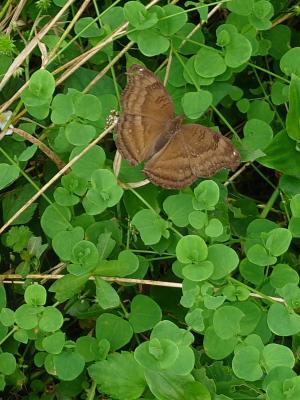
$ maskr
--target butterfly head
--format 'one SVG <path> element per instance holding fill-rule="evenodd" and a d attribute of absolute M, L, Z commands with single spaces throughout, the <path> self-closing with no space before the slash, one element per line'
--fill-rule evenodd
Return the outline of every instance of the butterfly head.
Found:
<path fill-rule="evenodd" d="M 234 148 L 233 149 L 231 156 L 232 161 L 231 164 L 230 168 L 234 171 L 236 169 L 237 169 L 240 164 L 241 160 L 240 159 L 240 155 L 238 151 Z"/>

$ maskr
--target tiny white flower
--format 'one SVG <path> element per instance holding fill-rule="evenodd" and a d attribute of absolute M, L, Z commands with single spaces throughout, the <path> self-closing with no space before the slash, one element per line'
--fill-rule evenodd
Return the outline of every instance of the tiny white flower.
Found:
<path fill-rule="evenodd" d="M 12 115 L 12 111 L 9 110 L 9 111 L 1 113 L 0 114 L 0 129 L 2 132 L 4 128 L 11 117 Z M 12 135 L 13 133 L 13 125 L 9 125 L 9 130 L 8 128 L 5 132 L 5 135 Z"/>

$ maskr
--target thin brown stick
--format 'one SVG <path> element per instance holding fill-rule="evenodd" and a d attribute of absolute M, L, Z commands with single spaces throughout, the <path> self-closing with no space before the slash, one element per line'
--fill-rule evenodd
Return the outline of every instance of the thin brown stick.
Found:
<path fill-rule="evenodd" d="M 47 155 L 47 157 L 53 161 L 56 165 L 59 170 L 63 168 L 65 164 L 50 148 L 38 139 L 27 132 L 21 129 L 17 128 L 13 128 L 13 132 L 17 133 L 20 136 L 24 138 L 30 142 L 36 145 L 43 153 Z"/>
<path fill-rule="evenodd" d="M 227 186 L 235 180 L 237 176 L 238 176 L 251 164 L 248 162 L 246 163 L 233 174 L 224 184 L 224 186 Z"/>
<path fill-rule="evenodd" d="M 7 29 L 6 30 L 6 34 L 9 35 L 14 27 L 14 25 L 18 19 L 23 8 L 27 1 L 28 0 L 20 0 L 18 3 L 17 7 L 15 9 L 13 14 L 9 25 Z"/>
<path fill-rule="evenodd" d="M 42 39 L 52 28 L 63 14 L 64 14 L 66 10 L 75 0 L 68 0 L 67 2 L 61 9 L 56 16 L 52 19 L 50 23 L 43 28 L 33 38 L 15 59 L 6 72 L 0 84 L 0 91 L 2 91 L 4 87 L 11 77 L 15 71 L 24 61 L 32 51 L 38 44 Z"/>
<path fill-rule="evenodd" d="M 159 286 L 177 288 L 183 288 L 181 283 L 172 282 L 158 281 L 138 279 L 130 278 L 108 277 L 101 276 L 101 280 L 102 279 L 109 282 L 124 283 L 139 284 L 155 286 Z M 29 274 L 25 276 L 18 274 L 0 274 L 0 280 L 14 281 L 16 279 L 34 279 L 38 280 L 43 279 L 56 280 L 60 279 L 66 275 L 36 274 Z M 90 276 L 88 280 L 95 280 L 95 276 Z"/>
<path fill-rule="evenodd" d="M 61 84 L 64 81 L 76 70 L 82 65 L 84 64 L 92 57 L 109 44 L 113 42 L 117 38 L 121 36 L 125 33 L 126 29 L 128 26 L 128 22 L 125 22 L 119 27 L 109 36 L 105 40 L 101 42 L 97 45 L 90 51 L 85 54 L 84 57 L 77 57 L 76 59 L 72 60 L 73 64 L 69 69 L 65 71 L 57 81 L 57 85 Z M 159 2 L 161 0 L 153 0 L 148 4 L 146 6 L 147 9 Z"/>
<path fill-rule="evenodd" d="M 88 92 L 91 88 L 93 86 L 99 81 L 122 56 L 133 46 L 134 42 L 131 41 L 119 52 L 118 53 L 109 64 L 100 71 L 91 82 L 87 85 L 83 91 L 84 93 Z"/>
<path fill-rule="evenodd" d="M 111 131 L 112 131 L 116 124 L 114 124 L 105 130 L 92 142 L 80 153 L 77 155 L 67 164 L 56 174 L 34 195 L 0 228 L 0 234 L 4 232 L 7 227 L 20 215 L 35 201 L 56 181 L 73 165 L 85 154 L 95 145 L 107 135 Z"/>
<path fill-rule="evenodd" d="M 77 12 L 66 29 L 64 29 L 64 31 L 59 40 L 55 45 L 51 51 L 49 55 L 49 59 L 51 63 L 51 59 L 54 57 L 56 51 L 64 40 L 75 24 L 78 19 L 79 19 L 81 15 L 89 4 L 91 0 L 85 0 L 80 6 Z"/>
<path fill-rule="evenodd" d="M 109 282 L 124 283 L 145 285 L 166 287 L 182 289 L 182 284 L 177 282 L 162 281 L 144 280 L 145 279 L 126 278 L 112 277 L 98 276 L 102 279 Z M 26 279 L 40 280 L 44 279 L 51 280 L 58 280 L 64 277 L 66 275 L 58 274 L 60 275 L 42 274 L 29 274 L 25 276 L 18 274 L 0 274 L 0 280 L 5 283 L 14 283 L 15 280 L 19 280 L 24 283 Z M 272 300 L 281 303 L 285 304 L 285 300 L 279 297 L 267 296 Z M 250 293 L 250 297 L 256 298 L 263 299 L 263 297 L 256 293 Z M 88 280 L 95 280 L 95 276 L 90 276 Z"/>

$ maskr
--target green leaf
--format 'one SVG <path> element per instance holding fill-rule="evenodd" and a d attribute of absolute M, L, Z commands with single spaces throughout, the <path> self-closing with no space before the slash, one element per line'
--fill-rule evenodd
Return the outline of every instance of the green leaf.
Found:
<path fill-rule="evenodd" d="M 300 218 L 300 194 L 297 194 L 291 198 L 290 205 L 291 211 L 293 216 L 296 217 Z"/>
<path fill-rule="evenodd" d="M 285 84 L 280 81 L 276 81 L 272 84 L 271 95 L 271 99 L 273 103 L 273 104 L 278 105 L 284 104 L 284 103 L 288 102 L 289 92 L 289 86 Z"/>
<path fill-rule="evenodd" d="M 300 218 L 298 217 L 291 217 L 290 221 L 289 222 L 288 228 L 293 236 L 293 237 L 298 238 L 300 237 Z"/>
<path fill-rule="evenodd" d="M 236 376 L 242 379 L 245 379 L 250 382 L 258 380 L 262 377 L 263 373 L 262 369 L 259 364 L 260 358 L 260 352 L 255 347 L 251 346 L 244 347 L 239 347 L 235 352 L 232 362 L 232 368 Z"/>
<path fill-rule="evenodd" d="M 71 213 L 69 208 L 60 206 L 60 205 L 54 203 L 48 206 L 45 210 L 41 218 L 41 226 L 44 231 L 50 238 L 54 238 L 55 235 L 64 230 L 68 230 L 71 226 L 70 222 L 71 218 Z"/>
<path fill-rule="evenodd" d="M 6 352 L 2 352 L 1 354 L 0 352 L 0 373 L 4 374 L 5 375 L 10 375 L 14 373 L 16 369 L 16 365 L 17 366 L 15 357 L 10 353 Z"/>
<path fill-rule="evenodd" d="M 73 105 L 72 97 L 69 95 L 61 94 L 57 94 L 53 99 L 51 106 L 52 111 L 51 114 L 51 119 L 54 124 L 63 124 L 67 123 L 75 112 L 74 103 Z"/>
<path fill-rule="evenodd" d="M 28 304 L 24 304 L 17 308 L 15 312 L 15 316 L 16 324 L 21 328 L 29 330 L 30 329 L 36 328 L 38 324 L 38 319 L 37 314 L 41 311 L 39 307 L 34 307 Z"/>
<path fill-rule="evenodd" d="M 84 358 L 80 354 L 73 352 L 65 351 L 61 353 L 53 356 L 53 362 L 56 373 L 58 378 L 63 381 L 72 381 L 81 374 L 83 370 L 85 365 Z"/>
<path fill-rule="evenodd" d="M 59 257 L 64 261 L 71 260 L 72 256 L 72 250 L 74 246 L 78 243 L 83 240 L 84 236 L 84 232 L 83 228 L 78 226 L 71 230 L 65 231 L 61 231 L 55 235 L 52 241 L 52 245 L 54 250 Z"/>
<path fill-rule="evenodd" d="M 207 280 L 212 274 L 214 270 L 214 266 L 212 262 L 208 261 L 204 261 L 200 262 L 186 265 L 182 270 L 182 273 L 184 277 L 192 281 L 200 281 Z"/>
<path fill-rule="evenodd" d="M 141 237 L 143 241 L 146 245 L 151 245 L 155 244 L 159 242 L 162 236 L 168 238 L 169 236 L 168 227 L 168 223 L 165 221 L 157 214 L 151 210 L 147 209 L 143 209 L 135 214 L 132 220 L 132 224 L 139 230 Z"/>
<path fill-rule="evenodd" d="M 251 24 L 255 26 L 256 29 L 261 30 L 265 30 L 271 28 L 272 24 L 270 20 L 274 13 L 273 7 L 271 3 L 267 0 L 259 0 L 253 4 L 252 12 L 250 16 L 250 20 Z"/>
<path fill-rule="evenodd" d="M 279 336 L 287 336 L 294 335 L 298 333 L 300 329 L 300 316 L 293 311 L 292 310 L 288 310 L 285 306 L 281 304 L 276 303 L 272 304 L 268 312 L 268 316 L 267 320 L 270 330 L 274 333 Z"/>
<path fill-rule="evenodd" d="M 55 307 L 47 306 L 49 307 L 44 307 L 42 315 L 39 321 L 39 327 L 42 331 L 47 332 L 54 332 L 59 329 L 60 329 L 63 323 L 63 316 L 59 310 L 58 311 Z"/>
<path fill-rule="evenodd" d="M 178 226 L 181 227 L 187 226 L 189 223 L 189 214 L 193 211 L 192 200 L 192 196 L 188 194 L 180 194 L 176 195 L 172 195 L 167 197 L 163 204 L 163 208 L 166 213 L 173 223 Z"/>
<path fill-rule="evenodd" d="M 244 138 L 242 142 L 245 147 L 250 151 L 254 151 L 258 149 L 264 150 L 271 142 L 273 138 L 273 131 L 271 127 L 264 121 L 255 118 L 247 121 L 244 127 Z"/>
<path fill-rule="evenodd" d="M 209 221 L 209 222 L 205 229 L 205 234 L 210 237 L 214 238 L 219 236 L 222 235 L 223 231 L 223 226 L 220 220 L 216 218 L 211 218 Z"/>
<path fill-rule="evenodd" d="M 18 329 L 18 330 L 14 332 L 13 337 L 15 341 L 25 344 L 27 344 L 29 340 L 29 337 L 28 332 L 24 329 Z"/>
<path fill-rule="evenodd" d="M 300 77 L 300 47 L 295 47 L 290 49 L 282 56 L 282 57 L 280 61 L 280 67 L 281 69 L 286 75 L 291 76 L 294 74 Z"/>
<path fill-rule="evenodd" d="M 191 311 L 185 316 L 185 321 L 189 327 L 197 332 L 201 332 L 205 329 L 203 314 L 204 313 L 202 309 L 198 308 L 196 308 Z"/>
<path fill-rule="evenodd" d="M 194 211 L 190 213 L 188 217 L 189 221 L 190 224 L 196 229 L 202 229 L 208 222 L 208 217 L 206 213 L 201 211 Z"/>
<path fill-rule="evenodd" d="M 60 187 L 59 185 L 59 187 L 55 189 L 54 196 L 55 199 L 58 205 L 59 204 L 61 206 L 66 206 L 64 207 L 73 206 L 79 203 L 80 202 L 80 198 L 76 195 L 73 194 L 69 191 L 63 187 Z"/>
<path fill-rule="evenodd" d="M 244 315 L 242 311 L 235 307 L 231 306 L 222 306 L 215 311 L 213 317 L 213 326 L 216 333 L 220 338 L 225 339 L 229 339 L 234 336 L 238 335 L 240 332 L 240 322 Z"/>
<path fill-rule="evenodd" d="M 98 340 L 105 339 L 109 340 L 111 352 L 123 347 L 132 339 L 133 331 L 131 325 L 125 320 L 115 315 L 107 313 L 103 313 L 97 318 L 96 323 L 96 337 Z"/>
<path fill-rule="evenodd" d="M 115 289 L 109 283 L 98 277 L 95 277 L 96 293 L 96 299 L 102 309 L 114 308 L 118 307 L 120 303 L 120 299 Z"/>
<path fill-rule="evenodd" d="M 179 261 L 186 264 L 193 263 L 197 264 L 205 260 L 207 256 L 208 252 L 206 243 L 204 241 L 201 237 L 194 235 L 188 235 L 181 238 L 178 242 L 176 248 L 176 255 Z"/>
<path fill-rule="evenodd" d="M 52 354 L 60 354 L 62 351 L 65 344 L 65 335 L 63 332 L 59 331 L 45 337 L 42 341 L 42 345 L 44 350 L 49 353 Z"/>
<path fill-rule="evenodd" d="M 152 29 L 147 30 L 138 32 L 137 42 L 139 49 L 141 53 L 148 57 L 152 57 L 163 53 L 167 51 L 170 45 L 170 41 L 166 37 L 162 36 Z"/>
<path fill-rule="evenodd" d="M 295 358 L 292 351 L 288 347 L 274 343 L 271 343 L 265 346 L 262 354 L 263 358 L 263 364 L 267 372 L 269 372 L 273 369 L 277 367 L 287 367 L 293 369 L 295 362 Z"/>
<path fill-rule="evenodd" d="M 118 185 L 116 179 L 114 175 L 111 171 L 104 169 L 98 169 L 92 173 L 91 179 L 92 189 L 89 189 L 83 201 L 83 205 L 88 215 L 94 215 L 102 213 L 107 207 L 112 207 L 118 203 L 123 194 L 123 190 Z"/>
<path fill-rule="evenodd" d="M 118 260 L 112 260 L 104 261 L 100 262 L 98 266 L 94 269 L 93 273 L 105 276 L 117 276 L 121 277 L 130 275 L 137 271 L 139 267 L 139 260 L 137 256 L 129 250 L 122 250 L 118 256 Z"/>
<path fill-rule="evenodd" d="M 18 156 L 18 160 L 21 162 L 26 162 L 30 160 L 34 155 L 36 152 L 38 148 L 37 145 L 31 145 L 33 146 L 29 146 Z"/>
<path fill-rule="evenodd" d="M 255 244 L 247 250 L 247 257 L 251 263 L 253 263 L 257 265 L 262 266 L 272 265 L 276 263 L 277 259 L 277 258 L 271 255 L 269 255 L 265 247 L 260 244 Z"/>
<path fill-rule="evenodd" d="M 300 77 L 296 76 L 297 75 L 292 74 L 291 80 L 289 88 L 289 106 L 286 118 L 286 129 L 288 134 L 290 138 L 296 141 L 300 141 L 300 83 Z"/>
<path fill-rule="evenodd" d="M 158 19 L 156 13 L 146 9 L 144 5 L 137 1 L 127 1 L 124 6 L 124 13 L 126 18 L 132 26 L 139 30 L 149 29 L 157 23 Z"/>
<path fill-rule="evenodd" d="M 237 336 L 232 336 L 227 339 L 222 338 L 216 334 L 215 330 L 214 330 L 213 326 L 209 326 L 207 330 L 205 331 L 204 340 L 203 346 L 206 353 L 209 357 L 215 360 L 221 360 L 225 358 L 232 353 L 237 342 L 238 338 Z"/>
<path fill-rule="evenodd" d="M 177 32 L 184 26 L 187 21 L 187 15 L 183 8 L 173 4 L 168 4 L 161 8 L 163 12 L 163 17 L 159 20 L 158 24 L 158 28 L 162 35 L 173 36 Z"/>
<path fill-rule="evenodd" d="M 75 24 L 74 29 L 75 32 L 79 37 L 88 38 L 100 37 L 102 35 L 102 31 L 98 26 L 93 18 L 89 17 L 83 17 L 78 20 Z"/>
<path fill-rule="evenodd" d="M 263 100 L 255 100 L 250 103 L 250 105 L 249 109 L 247 113 L 248 120 L 255 119 L 266 122 L 267 124 L 271 123 L 274 117 L 274 111 L 271 109 L 270 104 Z"/>
<path fill-rule="evenodd" d="M 36 192 L 35 188 L 33 188 L 31 184 L 21 185 L 17 188 L 6 195 L 2 200 L 3 218 L 5 222 L 21 208 Z M 37 203 L 34 203 L 26 209 L 18 218 L 14 220 L 14 225 L 21 224 L 25 224 L 30 221 L 37 206 Z"/>
<path fill-rule="evenodd" d="M 14 324 L 15 320 L 15 315 L 13 310 L 4 307 L 4 308 L 1 309 L 0 316 L 0 321 L 2 325 L 7 326 L 11 326 Z"/>
<path fill-rule="evenodd" d="M 102 105 L 100 100 L 96 96 L 89 94 L 83 94 L 76 99 L 75 104 L 75 112 L 78 117 L 85 119 L 89 121 L 96 121 L 100 119 L 101 118 L 102 110 Z M 81 133 L 84 134 L 84 132 Z"/>
<path fill-rule="evenodd" d="M 194 63 L 195 71 L 201 76 L 207 78 L 213 78 L 224 73 L 226 69 L 226 66 L 223 57 L 219 53 L 219 52 L 212 48 L 202 47 L 197 53 Z"/>
<path fill-rule="evenodd" d="M 145 378 L 149 387 L 151 391 L 157 399 L 164 400 L 195 400 L 190 395 L 189 391 L 190 387 L 186 386 L 190 383 L 194 383 L 193 378 L 191 374 L 183 375 L 175 375 L 174 373 L 166 371 L 164 372 L 158 372 L 149 369 L 145 371 Z M 200 400 L 205 400 L 208 398 L 204 397 Z M 196 399 L 199 400 L 198 396 Z"/>
<path fill-rule="evenodd" d="M 33 306 L 41 306 L 45 304 L 46 302 L 47 294 L 46 290 L 43 286 L 36 283 L 27 287 L 24 294 L 24 298 L 27 304 L 29 304 Z"/>
<path fill-rule="evenodd" d="M 298 177 L 300 174 L 300 154 L 295 145 L 295 141 L 290 138 L 285 130 L 284 130 L 276 134 L 276 135 L 269 146 L 264 150 L 266 156 L 259 159 L 259 162 L 263 165 L 269 168 L 275 169 L 285 174 L 294 176 Z M 283 153 L 282 149 L 286 149 Z M 289 154 L 288 157 L 285 155 Z"/>
<path fill-rule="evenodd" d="M 65 134 L 67 139 L 72 145 L 77 146 L 87 145 L 96 135 L 96 130 L 94 126 L 77 122 L 75 121 L 71 121 L 73 122 L 68 123 L 65 129 Z"/>
<path fill-rule="evenodd" d="M 265 246 L 271 255 L 277 257 L 285 253 L 288 249 L 290 245 L 292 239 L 292 235 L 290 231 L 288 229 L 284 228 L 276 228 L 268 232 L 266 241 Z"/>
<path fill-rule="evenodd" d="M 201 182 L 200 182 L 194 190 L 195 198 L 193 205 L 196 210 L 214 210 L 216 205 L 219 201 L 220 191 L 218 186 L 214 181 L 210 180 L 206 180 Z"/>
<path fill-rule="evenodd" d="M 231 0 L 230 2 L 226 3 L 226 8 L 227 8 L 231 11 L 239 15 L 247 16 L 251 14 L 254 1 L 255 0 Z"/>
<path fill-rule="evenodd" d="M 74 264 L 81 264 L 85 266 L 89 266 L 94 267 L 98 263 L 99 257 L 98 251 L 95 245 L 91 242 L 86 240 L 83 240 L 78 242 L 74 245 L 72 249 L 71 260 Z"/>
<path fill-rule="evenodd" d="M 36 106 L 31 106 L 25 103 L 25 100 L 24 102 L 26 105 L 27 110 L 30 115 L 39 120 L 43 120 L 44 119 L 48 116 L 49 112 L 51 99 L 50 99 L 46 101 L 42 100 L 43 102 L 40 104 Z M 25 94 L 26 92 L 26 88 L 25 91 L 22 93 Z M 29 99 L 32 100 L 32 97 Z"/>
<path fill-rule="evenodd" d="M 143 332 L 151 329 L 161 320 L 162 314 L 161 310 L 158 304 L 153 300 L 149 297 L 144 295 L 136 295 L 133 299 L 131 305 L 131 311 L 129 317 L 129 321 L 132 326 L 135 333 Z"/>
<path fill-rule="evenodd" d="M 89 336 L 82 336 L 77 339 L 75 348 L 77 353 L 78 353 L 84 358 L 85 362 L 88 362 L 95 361 L 95 359 L 100 359 L 98 358 L 100 347 L 100 342 L 97 341 L 96 338 Z"/>
<path fill-rule="evenodd" d="M 299 281 L 299 276 L 297 272 L 287 264 L 276 264 L 271 274 L 270 279 L 270 284 L 275 288 L 281 288 L 285 286 L 287 284 L 293 284 L 298 285 Z"/>
<path fill-rule="evenodd" d="M 59 302 L 63 302 L 71 298 L 82 290 L 88 280 L 88 275 L 77 276 L 71 275 L 66 275 L 59 279 L 50 287 L 49 291 L 55 293 L 55 297 Z"/>
<path fill-rule="evenodd" d="M 189 92 L 185 93 L 182 99 L 182 106 L 185 114 L 188 118 L 193 119 L 198 119 L 209 107 L 212 103 L 213 97 L 212 99 L 212 94 L 208 91 L 202 90 L 197 91 L 199 92 Z"/>
<path fill-rule="evenodd" d="M 237 253 L 231 248 L 222 244 L 215 244 L 210 246 L 209 245 L 207 260 L 211 262 L 214 266 L 214 271 L 210 278 L 216 280 L 223 278 L 231 272 L 238 266 L 239 260 Z"/>
<path fill-rule="evenodd" d="M 261 285 L 264 279 L 264 268 L 263 268 L 259 265 L 254 264 L 250 262 L 247 258 L 244 258 L 240 263 L 239 269 L 241 274 L 242 274 L 243 278 L 252 283 L 255 285 Z"/>
<path fill-rule="evenodd" d="M 254 332 L 263 316 L 260 306 L 256 303 L 249 299 L 248 300 L 240 299 L 238 297 L 239 302 L 234 302 L 234 306 L 241 310 L 244 314 L 244 315 L 240 322 L 240 332 L 242 336 L 248 335 Z M 237 288 L 241 288 L 243 290 L 240 285 L 237 285 Z"/>
<path fill-rule="evenodd" d="M 101 389 L 101 391 L 113 398 L 125 400 L 131 400 L 140 398 L 144 392 L 146 384 L 144 376 L 144 372 L 142 368 L 135 360 L 132 353 L 126 352 L 116 353 L 110 354 L 106 360 L 100 361 L 93 364 L 88 368 L 88 373 Z"/>
<path fill-rule="evenodd" d="M 33 93 L 36 96 L 42 99 L 46 99 L 51 98 L 53 94 L 55 89 L 55 81 L 53 75 L 48 71 L 44 69 L 39 69 L 41 70 L 36 71 L 31 75 L 28 88 L 32 94 Z"/>
<path fill-rule="evenodd" d="M 223 24 L 218 27 L 216 32 L 217 34 L 217 41 L 219 46 L 225 46 L 225 62 L 228 67 L 234 68 L 238 67 L 248 61 L 251 56 L 252 50 L 251 44 L 246 37 L 241 34 L 237 32 L 235 26 L 228 24 Z"/>
<path fill-rule="evenodd" d="M 4 188 L 16 180 L 19 176 L 19 168 L 15 165 L 11 165 L 3 163 L 0 163 L 0 190 Z"/>
<path fill-rule="evenodd" d="M 194 341 L 194 338 L 192 334 L 183 329 L 178 328 L 175 324 L 168 320 L 164 320 L 160 322 L 153 328 L 153 330 L 151 336 L 151 337 L 160 339 L 164 338 L 169 339 L 176 343 L 177 345 L 188 346 Z"/>
<path fill-rule="evenodd" d="M 90 180 L 92 173 L 96 170 L 104 166 L 105 158 L 105 153 L 103 149 L 99 146 L 94 146 L 71 167 L 73 172 L 79 177 L 84 178 Z M 76 147 L 71 153 L 69 159 L 70 160 L 83 151 L 84 147 Z"/>
<path fill-rule="evenodd" d="M 161 371 L 168 370 L 173 367 L 179 355 L 179 350 L 176 344 L 172 341 L 168 339 L 160 339 L 154 338 L 149 341 L 145 342 L 141 344 L 135 349 L 134 356 L 137 362 L 146 369 Z"/>

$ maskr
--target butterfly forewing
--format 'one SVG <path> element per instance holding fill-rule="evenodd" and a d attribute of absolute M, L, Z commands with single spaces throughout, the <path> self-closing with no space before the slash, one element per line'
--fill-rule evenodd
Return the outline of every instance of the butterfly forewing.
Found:
<path fill-rule="evenodd" d="M 152 72 L 139 65 L 133 65 L 128 72 L 128 83 L 121 98 L 122 112 L 118 120 L 116 145 L 122 156 L 132 164 L 137 164 L 152 156 L 156 150 L 156 143 L 159 142 L 165 144 L 167 140 L 166 136 L 169 129 L 170 123 L 175 118 L 173 106 L 171 99 L 165 88 Z"/>

